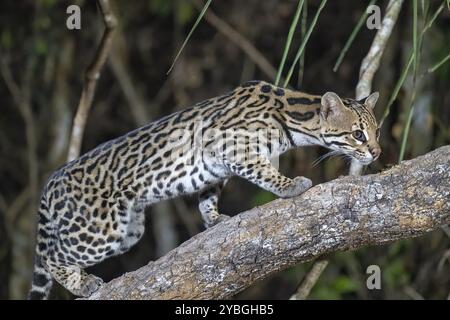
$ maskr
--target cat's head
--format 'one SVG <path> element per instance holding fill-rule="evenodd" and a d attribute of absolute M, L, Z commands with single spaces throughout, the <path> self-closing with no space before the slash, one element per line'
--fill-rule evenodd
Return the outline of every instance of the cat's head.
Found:
<path fill-rule="evenodd" d="M 332 150 L 343 153 L 357 160 L 362 164 L 366 165 L 376 160 L 381 155 L 381 148 L 378 140 L 380 131 L 373 110 L 379 96 L 378 92 L 373 93 L 366 98 L 358 101 L 354 99 L 340 98 L 336 93 L 330 92 L 326 92 L 321 98 L 320 116 L 321 126 L 320 138 L 325 146 Z"/>

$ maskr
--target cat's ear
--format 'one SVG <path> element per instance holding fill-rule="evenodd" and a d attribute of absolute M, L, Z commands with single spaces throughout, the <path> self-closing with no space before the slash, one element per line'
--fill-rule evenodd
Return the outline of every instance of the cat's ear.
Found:
<path fill-rule="evenodd" d="M 364 100 L 364 105 L 373 110 L 379 97 L 379 93 L 377 92 L 375 92 L 371 94 L 366 98 L 362 100 Z"/>
<path fill-rule="evenodd" d="M 331 115 L 336 115 L 340 113 L 343 107 L 343 104 L 340 98 L 336 93 L 332 92 L 327 92 L 322 96 L 321 101 L 321 108 L 320 112 L 322 117 L 326 119 Z"/>

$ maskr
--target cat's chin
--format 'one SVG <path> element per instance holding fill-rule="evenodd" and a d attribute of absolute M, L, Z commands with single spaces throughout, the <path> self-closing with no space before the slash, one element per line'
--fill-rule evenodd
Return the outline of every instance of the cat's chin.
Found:
<path fill-rule="evenodd" d="M 375 160 L 371 159 L 359 159 L 353 158 L 356 160 L 362 165 L 368 165 L 370 164 Z"/>

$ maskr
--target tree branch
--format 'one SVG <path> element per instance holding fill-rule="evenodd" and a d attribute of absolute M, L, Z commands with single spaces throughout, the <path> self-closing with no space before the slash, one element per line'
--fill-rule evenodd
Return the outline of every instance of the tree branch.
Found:
<path fill-rule="evenodd" d="M 330 260 L 320 259 L 315 261 L 312 267 L 307 274 L 295 293 L 290 297 L 290 300 L 305 300 L 308 296 L 321 275 L 329 263 Z"/>
<path fill-rule="evenodd" d="M 378 29 L 369 51 L 363 60 L 360 69 L 359 80 L 356 89 L 356 98 L 357 100 L 365 98 L 371 93 L 372 81 L 376 71 L 377 71 L 385 48 L 396 22 L 404 0 L 390 0 L 386 9 L 386 13 L 382 21 L 380 29 Z"/>
<path fill-rule="evenodd" d="M 379 174 L 363 176 L 348 176 L 313 187 L 302 195 L 291 199 L 278 200 L 242 213 L 195 236 L 164 256 L 135 271 L 124 275 L 106 284 L 89 299 L 216 299 L 230 297 L 273 273 L 335 251 L 352 250 L 369 245 L 382 245 L 393 241 L 419 236 L 450 222 L 450 146 L 446 146 L 413 160 L 403 162 L 399 165 Z"/>
<path fill-rule="evenodd" d="M 116 19 L 112 11 L 108 0 L 98 0 L 98 4 L 100 9 L 105 26 L 105 30 L 102 37 L 101 42 L 97 50 L 94 58 L 87 70 L 85 76 L 85 80 L 73 125 L 69 146 L 68 157 L 68 161 L 73 160 L 79 156 L 80 152 L 83 135 L 89 111 L 91 107 L 94 96 L 98 78 L 100 77 L 100 73 L 107 59 L 111 46 L 114 33 L 117 23 Z"/>
<path fill-rule="evenodd" d="M 265 73 L 267 77 L 273 81 L 275 81 L 276 75 L 276 70 L 263 54 L 249 41 L 242 35 L 231 26 L 218 16 L 209 8 L 206 12 L 204 17 L 206 21 L 214 27 L 242 50 L 261 70 L 261 71 Z M 197 7 L 197 8 L 201 8 L 202 6 L 198 0 L 193 2 Z"/>
<path fill-rule="evenodd" d="M 401 8 L 403 0 L 390 0 L 386 10 L 386 13 L 383 19 L 382 24 L 375 37 L 367 54 L 363 60 L 360 69 L 360 75 L 358 83 L 356 87 L 356 99 L 362 99 L 371 94 L 372 81 L 375 73 L 378 69 L 380 61 L 388 40 L 389 39 Z M 328 260 L 321 260 L 314 263 L 314 264 L 302 283 L 294 295 L 292 295 L 291 299 L 305 299 L 325 268 L 328 264 Z M 349 170 L 349 175 L 361 176 L 363 167 L 358 161 L 352 160 Z"/>
<path fill-rule="evenodd" d="M 359 79 L 356 89 L 356 99 L 359 100 L 365 98 L 371 93 L 372 83 L 375 74 L 378 69 L 384 50 L 393 30 L 403 3 L 403 0 L 390 0 L 387 6 L 385 14 L 382 21 L 381 26 L 378 30 L 375 36 L 368 53 L 363 60 L 360 68 Z M 358 161 L 352 160 L 349 171 L 351 175 L 361 175 L 363 167 Z"/>

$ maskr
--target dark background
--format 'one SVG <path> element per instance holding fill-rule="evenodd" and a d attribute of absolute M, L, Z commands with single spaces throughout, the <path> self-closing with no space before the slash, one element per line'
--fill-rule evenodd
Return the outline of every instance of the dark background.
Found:
<path fill-rule="evenodd" d="M 61 1 L 53 0 L 19 1 L 3 0 L 0 4 L 0 248 L 0 299 L 23 299 L 28 289 L 32 271 L 37 203 L 41 189 L 51 173 L 65 162 L 71 126 L 83 83 L 84 73 L 94 54 L 103 31 L 103 24 L 94 1 Z M 114 138 L 143 124 L 207 98 L 221 94 L 252 78 L 274 82 L 235 42 L 206 20 L 200 23 L 171 73 L 166 73 L 199 12 L 196 6 L 189 0 L 148 0 L 116 1 L 111 4 L 119 22 L 110 58 L 101 75 L 84 136 L 82 152 L 88 151 L 102 142 Z M 450 290 L 450 234 L 440 229 L 421 238 L 331 255 L 330 264 L 311 293 L 310 299 L 448 299 Z M 290 83 L 293 88 L 316 94 L 333 91 L 345 97 L 354 97 L 360 65 L 376 32 L 363 26 L 336 73 L 331 70 L 347 39 L 369 1 L 329 0 L 321 15 L 306 47 L 304 69 L 297 68 Z M 157 258 L 203 229 L 195 196 L 158 204 L 148 209 L 146 235 L 130 252 L 94 267 L 92 271 L 107 281 Z M 233 28 L 259 51 L 276 70 L 281 60 L 287 34 L 298 2 L 292 0 L 215 0 L 209 10 Z M 431 73 L 419 77 L 416 86 L 416 103 L 404 158 L 412 158 L 450 142 L 450 62 Z M 375 113 L 380 118 L 404 67 L 412 46 L 412 1 L 406 0 L 375 78 L 373 88 L 381 94 Z M 397 162 L 414 86 L 410 72 L 382 129 L 381 142 L 383 153 L 381 159 L 366 169 L 366 173 L 375 173 Z M 347 173 L 348 163 L 338 157 L 312 166 L 312 162 L 326 152 L 319 147 L 290 152 L 282 157 L 281 171 L 289 176 L 305 175 L 317 184 Z M 272 276 L 237 295 L 237 299 L 271 298 L 286 299 L 293 293 L 311 264 L 303 264 Z M 425 36 L 419 63 L 419 76 L 450 52 L 450 13 L 446 6 Z M 272 195 L 238 179 L 232 179 L 225 188 L 220 204 L 222 212 L 232 215 L 274 199 Z M 372 264 L 380 265 L 382 272 L 382 290 L 369 291 L 366 287 L 366 267 Z M 66 7 L 77 3 L 81 8 L 81 30 L 67 30 Z M 287 63 L 289 68 L 301 40 L 301 27 L 296 32 Z M 309 0 L 307 20 L 308 26 L 321 1 Z M 51 297 L 66 299 L 74 297 L 56 285 Z M 432 12 L 444 1 L 428 1 Z M 423 24 L 423 11 L 419 5 L 419 26 Z M 379 0 L 383 13 L 387 2 Z"/>

